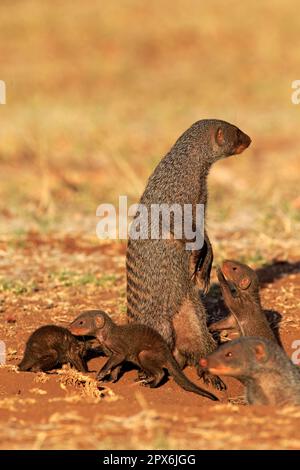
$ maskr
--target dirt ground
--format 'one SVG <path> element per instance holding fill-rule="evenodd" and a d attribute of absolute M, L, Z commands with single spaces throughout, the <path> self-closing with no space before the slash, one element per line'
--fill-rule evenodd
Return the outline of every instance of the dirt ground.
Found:
<path fill-rule="evenodd" d="M 16 244 L 3 240 L 0 247 L 1 276 L 5 273 L 6 284 L 2 285 L 0 338 L 7 343 L 7 365 L 0 368 L 0 447 L 15 449 L 126 449 L 152 448 L 165 449 L 300 449 L 300 410 L 295 407 L 275 409 L 263 407 L 250 407 L 241 404 L 244 389 L 233 379 L 226 380 L 227 392 L 217 393 L 222 403 L 216 404 L 179 388 L 171 379 L 156 389 L 145 388 L 134 382 L 136 371 L 128 369 L 117 383 L 105 385 L 98 390 L 94 377 L 104 358 L 97 356 L 88 362 L 90 373 L 81 374 L 67 367 L 49 374 L 20 373 L 15 366 L 21 359 L 27 337 L 36 327 L 49 323 L 64 325 L 72 319 L 84 308 L 104 308 L 119 322 L 125 321 L 125 243 L 93 242 L 83 237 L 51 237 L 31 233 Z M 291 253 L 289 259 L 274 261 L 258 269 L 262 287 L 262 302 L 271 320 L 277 320 L 280 313 L 279 332 L 284 345 L 289 354 L 293 353 L 292 344 L 299 336 L 300 264 Z M 217 285 L 213 283 L 207 302 L 210 320 L 221 317 L 225 312 L 218 292 Z M 186 373 L 194 382 L 198 380 L 194 371 L 187 368 Z"/>

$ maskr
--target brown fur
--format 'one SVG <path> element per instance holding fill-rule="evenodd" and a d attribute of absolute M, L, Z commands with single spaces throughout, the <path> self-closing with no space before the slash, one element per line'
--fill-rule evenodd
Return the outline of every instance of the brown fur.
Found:
<path fill-rule="evenodd" d="M 259 282 L 256 273 L 248 266 L 237 261 L 225 260 L 221 269 L 218 269 L 218 277 L 224 301 L 230 312 L 228 317 L 213 324 L 209 327 L 210 331 L 220 331 L 226 329 L 234 329 L 238 331 L 241 336 L 250 336 L 263 337 L 273 341 L 277 341 L 275 336 L 269 324 L 261 305 L 259 293 Z M 234 293 L 231 292 L 233 287 Z"/>
<path fill-rule="evenodd" d="M 62 364 L 69 363 L 82 373 L 87 371 L 86 364 L 83 358 L 85 351 L 85 344 L 73 336 L 67 329 L 52 325 L 46 325 L 36 330 L 29 338 L 27 342 L 23 359 L 19 365 L 20 371 L 31 371 L 33 372 L 50 370 Z"/>
<path fill-rule="evenodd" d="M 143 383 L 152 387 L 156 387 L 160 383 L 164 376 L 164 368 L 166 368 L 173 377 L 177 384 L 186 390 L 211 399 L 218 400 L 213 394 L 198 387 L 193 383 L 184 375 L 171 353 L 167 345 L 159 333 L 145 325 L 131 323 L 126 325 L 116 325 L 106 313 L 102 311 L 88 311 L 83 313 L 70 324 L 69 328 L 72 333 L 76 335 L 87 335 L 96 337 L 99 341 L 101 347 L 109 359 L 98 373 L 97 378 L 101 380 L 108 378 L 114 381 L 117 381 L 122 363 L 126 361 L 133 363 L 141 369 L 144 378 Z"/>

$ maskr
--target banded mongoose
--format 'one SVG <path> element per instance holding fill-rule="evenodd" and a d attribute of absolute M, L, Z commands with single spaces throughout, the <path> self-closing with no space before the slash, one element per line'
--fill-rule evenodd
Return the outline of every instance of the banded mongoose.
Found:
<path fill-rule="evenodd" d="M 239 262 L 230 260 L 223 261 L 222 268 L 218 268 L 217 272 L 224 301 L 230 312 L 226 318 L 212 324 L 209 328 L 210 331 L 220 331 L 226 329 L 235 329 L 239 332 L 241 336 L 250 336 L 263 337 L 276 342 L 277 340 L 264 312 L 261 305 L 259 291 L 259 282 L 257 274 L 248 266 Z"/>
<path fill-rule="evenodd" d="M 147 326 L 133 323 L 122 325 L 115 324 L 111 318 L 103 311 L 89 311 L 81 314 L 69 325 L 69 329 L 73 335 L 93 336 L 97 338 L 103 351 L 109 358 L 105 364 L 100 370 L 97 375 L 97 379 L 101 381 L 108 376 L 114 381 L 117 381 L 121 365 L 125 361 L 132 363 L 140 368 L 144 376 L 142 383 L 152 388 L 158 386 L 165 374 L 163 369 L 166 368 L 177 384 L 186 390 L 213 400 L 219 400 L 213 394 L 198 387 L 184 375 L 170 351 L 167 345 L 159 333 Z"/>
<path fill-rule="evenodd" d="M 68 329 L 53 325 L 46 325 L 39 328 L 31 334 L 26 344 L 24 355 L 23 359 L 19 365 L 19 370 L 24 371 L 30 371 L 34 372 L 51 370 L 60 365 L 69 363 L 79 371 L 83 372 L 87 372 L 87 367 L 84 358 L 86 348 L 84 342 L 80 341 L 72 335 Z"/>
<path fill-rule="evenodd" d="M 300 405 L 300 368 L 291 362 L 289 358 L 281 347 L 273 341 L 264 338 L 252 337 L 240 337 L 242 338 L 227 342 L 219 347 L 220 348 L 207 357 L 200 360 L 201 366 L 208 369 L 213 374 L 235 377 L 246 387 L 246 397 L 249 404 L 256 405 L 284 405 L 288 404 L 295 405 Z"/>
<path fill-rule="evenodd" d="M 135 239 L 130 234 L 126 257 L 127 285 L 127 313 L 129 321 L 135 321 L 152 327 L 162 335 L 182 368 L 188 364 L 197 366 L 198 374 L 207 383 L 211 382 L 216 388 L 223 389 L 222 381 L 209 375 L 199 367 L 199 358 L 210 353 L 216 348 L 216 344 L 208 330 L 205 308 L 200 298 L 195 279 L 202 282 L 205 292 L 208 292 L 213 255 L 213 251 L 206 231 L 204 231 L 204 244 L 200 250 L 187 250 L 186 244 L 189 240 L 183 236 L 181 240 L 174 238 L 174 227 L 170 226 L 170 239 Z M 250 145 L 251 139 L 234 125 L 220 120 L 211 119 L 196 122 L 184 133 L 158 165 L 150 177 L 140 202 L 151 213 L 152 204 L 166 204 L 170 207 L 176 203 L 183 211 L 185 203 L 193 207 L 193 228 L 201 232 L 195 216 L 197 204 L 202 204 L 206 210 L 208 193 L 207 188 L 207 177 L 212 164 L 223 158 L 239 154 Z M 139 218 L 139 210 L 135 217 Z"/>

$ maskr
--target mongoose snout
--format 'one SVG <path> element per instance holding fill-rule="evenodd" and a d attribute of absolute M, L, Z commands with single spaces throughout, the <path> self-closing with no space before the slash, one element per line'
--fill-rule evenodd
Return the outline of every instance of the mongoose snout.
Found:
<path fill-rule="evenodd" d="M 220 157 L 224 157 L 241 154 L 244 150 L 250 146 L 251 142 L 251 138 L 237 127 L 232 125 L 220 125 L 217 129 L 215 137 L 213 139 L 216 143 L 219 148 L 215 147 L 215 152 L 219 154 Z"/>
<path fill-rule="evenodd" d="M 231 260 L 225 260 L 222 264 L 221 269 L 220 267 L 221 272 L 227 281 L 230 281 L 241 289 L 248 289 L 251 283 L 252 285 L 252 289 L 259 289 L 259 282 L 257 276 L 253 270 L 248 266 L 239 262 Z"/>
<path fill-rule="evenodd" d="M 203 369 L 207 369 L 208 363 L 206 359 L 205 358 L 201 358 L 199 362 L 201 367 L 203 367 Z"/>
<path fill-rule="evenodd" d="M 238 136 L 237 143 L 234 154 L 237 155 L 241 153 L 247 148 L 250 146 L 251 142 L 251 138 L 246 134 L 239 130 Z"/>
<path fill-rule="evenodd" d="M 219 348 L 213 353 L 206 358 L 200 358 L 200 365 L 211 373 L 217 375 L 233 376 L 236 377 L 242 372 L 241 365 L 242 363 L 245 368 L 247 366 L 243 360 L 243 354 L 240 345 L 232 344 L 234 341 L 230 341 Z"/>

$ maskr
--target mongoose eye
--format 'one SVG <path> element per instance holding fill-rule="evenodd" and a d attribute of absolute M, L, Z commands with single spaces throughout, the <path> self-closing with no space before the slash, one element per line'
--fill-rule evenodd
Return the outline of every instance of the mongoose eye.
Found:
<path fill-rule="evenodd" d="M 237 267 L 233 267 L 233 271 L 236 271 L 237 269 Z"/>
<path fill-rule="evenodd" d="M 83 321 L 80 321 L 79 324 L 82 325 L 83 325 Z"/>
<path fill-rule="evenodd" d="M 225 354 L 225 357 L 232 357 L 232 354 L 233 353 L 229 352 Z"/>

